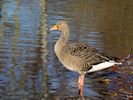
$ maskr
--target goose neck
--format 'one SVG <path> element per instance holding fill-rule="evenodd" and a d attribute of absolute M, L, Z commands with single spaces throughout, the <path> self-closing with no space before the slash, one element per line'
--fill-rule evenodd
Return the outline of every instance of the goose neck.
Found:
<path fill-rule="evenodd" d="M 70 37 L 69 31 L 61 31 L 61 33 L 59 41 L 64 42 L 65 43 L 69 41 L 69 37 Z"/>

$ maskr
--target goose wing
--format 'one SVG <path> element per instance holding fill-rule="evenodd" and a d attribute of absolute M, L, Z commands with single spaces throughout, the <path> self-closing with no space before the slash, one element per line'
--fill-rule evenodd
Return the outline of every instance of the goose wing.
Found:
<path fill-rule="evenodd" d="M 109 60 L 113 61 L 117 60 L 116 58 L 105 55 L 107 54 L 102 53 L 96 49 L 92 47 L 87 45 L 88 44 L 78 43 L 71 43 L 69 44 L 65 47 L 64 48 L 65 51 L 63 52 L 66 52 L 67 56 L 66 54 L 66 58 L 70 58 L 68 59 L 67 60 L 67 61 L 72 63 L 73 68 L 75 68 L 75 67 L 81 72 L 87 72 L 94 66 L 92 65 L 97 65 L 107 62 L 111 61 Z"/>
<path fill-rule="evenodd" d="M 100 52 L 96 49 L 92 47 L 87 45 L 88 44 L 76 43 L 71 43 L 73 44 L 69 44 L 67 48 L 67 50 L 71 56 L 75 56 L 79 58 L 80 59 L 89 66 L 91 66 L 105 61 L 109 61 L 110 59 L 102 54 L 103 53 L 98 53 Z"/>

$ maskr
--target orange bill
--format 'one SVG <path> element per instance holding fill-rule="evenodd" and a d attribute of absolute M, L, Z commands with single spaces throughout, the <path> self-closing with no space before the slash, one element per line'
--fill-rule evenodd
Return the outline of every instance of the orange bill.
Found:
<path fill-rule="evenodd" d="M 50 27 L 50 30 L 58 30 L 58 25 L 54 25 L 51 29 Z"/>

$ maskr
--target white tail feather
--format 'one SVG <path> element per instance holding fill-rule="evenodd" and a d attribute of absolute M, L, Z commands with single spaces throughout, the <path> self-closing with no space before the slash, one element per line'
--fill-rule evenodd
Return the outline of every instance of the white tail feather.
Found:
<path fill-rule="evenodd" d="M 89 73 L 101 70 L 108 68 L 116 64 L 119 65 L 123 64 L 121 63 L 120 63 L 113 61 L 107 61 L 109 62 L 105 62 L 97 64 L 98 65 L 93 65 L 92 68 L 87 72 Z"/>

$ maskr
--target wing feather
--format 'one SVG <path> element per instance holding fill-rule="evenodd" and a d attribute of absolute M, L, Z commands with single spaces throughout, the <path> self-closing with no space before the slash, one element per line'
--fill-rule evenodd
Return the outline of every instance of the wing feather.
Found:
<path fill-rule="evenodd" d="M 96 65 L 100 63 L 108 61 L 113 59 L 113 57 L 111 57 L 107 56 L 99 51 L 93 47 L 86 45 L 88 44 L 78 43 L 70 43 L 72 44 L 68 44 L 63 50 L 66 50 L 63 52 L 67 52 L 66 54 L 70 55 L 72 59 L 71 60 L 75 61 L 73 62 L 77 61 L 79 61 L 77 62 L 81 64 L 78 64 L 82 66 L 78 66 L 76 67 L 80 67 L 80 71 L 84 72 L 88 71 L 93 67 L 91 66 Z"/>
<path fill-rule="evenodd" d="M 68 47 L 67 45 L 67 49 L 70 49 L 66 51 L 68 51 L 70 55 L 75 56 L 79 58 L 85 62 L 83 63 L 87 63 L 88 65 L 92 65 L 102 62 L 107 61 L 110 59 L 105 56 L 99 53 L 98 50 L 92 47 L 87 45 L 88 44 L 78 43 L 72 43 L 71 45 L 70 43 Z"/>

